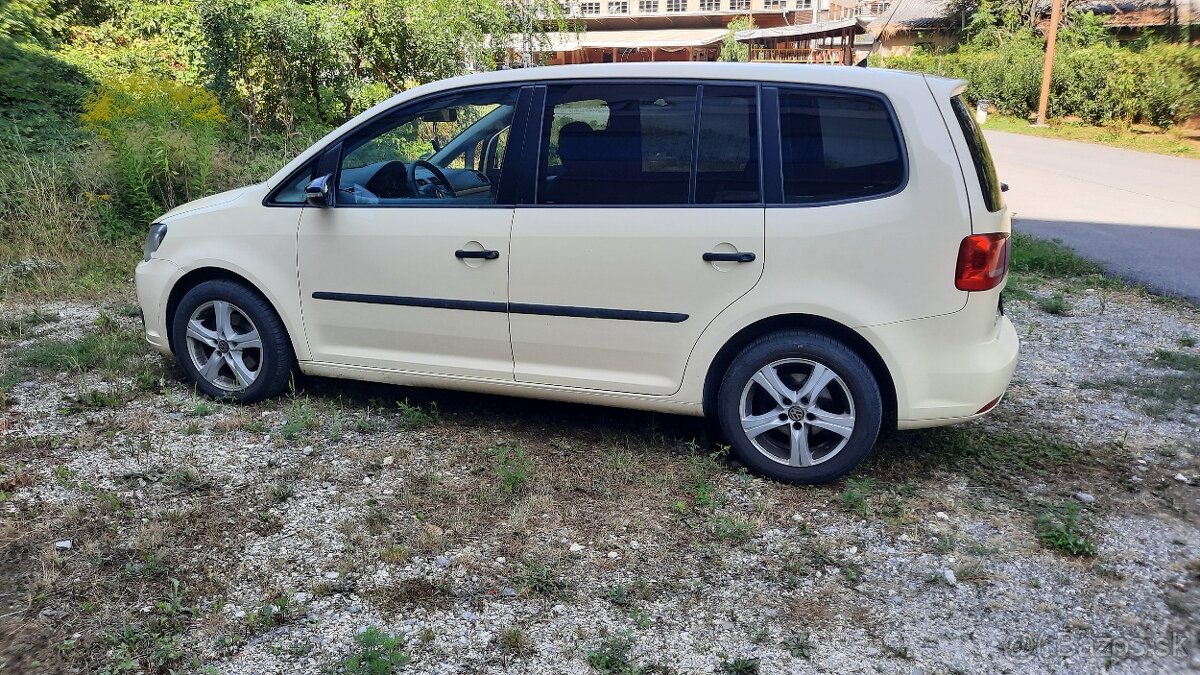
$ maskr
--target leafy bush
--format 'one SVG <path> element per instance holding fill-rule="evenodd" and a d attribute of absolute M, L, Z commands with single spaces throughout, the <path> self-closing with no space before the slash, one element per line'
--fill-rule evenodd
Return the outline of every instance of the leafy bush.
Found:
<path fill-rule="evenodd" d="M 1172 44 L 1151 44 L 1140 50 L 1112 46 L 1085 36 L 1075 41 L 1088 46 L 1064 46 L 1057 57 L 1053 74 L 1049 114 L 1053 116 L 1076 116 L 1091 124 L 1145 122 L 1165 127 L 1200 113 L 1200 50 Z M 911 55 L 875 58 L 876 65 L 970 80 L 967 96 L 972 100 L 989 99 L 1001 112 L 1024 117 L 1036 111 L 1044 52 L 1042 40 L 1031 32 L 1019 32 L 1010 39 L 993 48 L 982 49 L 969 43 L 957 51 L 944 53 L 917 52 Z"/>
<path fill-rule="evenodd" d="M 226 121 L 216 96 L 206 90 L 165 79 L 139 75 L 132 75 L 105 82 L 84 101 L 83 125 L 99 136 L 107 151 L 102 157 L 115 187 L 115 199 L 119 213 L 139 229 L 170 208 L 207 194 L 219 128 Z"/>
<path fill-rule="evenodd" d="M 15 42 L 7 38 L 0 38 L 0 82 L 5 83 L 0 89 L 0 143 L 10 144 L 19 141 L 40 150 L 62 141 L 73 141 L 78 133 L 77 117 L 83 100 L 92 87 L 91 79 L 80 70 L 53 53 L 33 44 Z"/>

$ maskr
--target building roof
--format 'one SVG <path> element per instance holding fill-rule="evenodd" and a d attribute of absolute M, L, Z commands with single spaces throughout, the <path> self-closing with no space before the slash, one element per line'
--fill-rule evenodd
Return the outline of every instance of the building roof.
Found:
<path fill-rule="evenodd" d="M 893 0 L 890 7 L 870 22 L 867 28 L 874 36 L 885 35 L 912 30 L 953 27 L 960 25 L 960 19 L 956 10 L 959 4 L 950 0 Z"/>
<path fill-rule="evenodd" d="M 1177 10 L 1182 22 L 1200 20 L 1200 0 L 1087 0 L 1070 5 L 1072 9 L 1109 16 L 1105 23 L 1111 27 L 1140 27 L 1166 25 L 1170 24 Z M 876 36 L 916 30 L 960 27 L 965 19 L 962 2 L 954 0 L 893 0 L 891 7 L 877 17 L 867 26 L 867 30 Z M 1051 0 L 1035 0 L 1038 10 L 1048 16 L 1051 8 Z"/>
<path fill-rule="evenodd" d="M 544 51 L 573 51 L 583 48 L 633 48 L 644 47 L 677 48 L 705 46 L 719 42 L 728 34 L 727 28 L 707 28 L 703 29 L 615 30 L 597 30 L 578 33 L 552 32 L 534 48 Z M 513 36 L 511 44 L 520 44 L 518 36 Z"/>
<path fill-rule="evenodd" d="M 736 33 L 736 39 L 741 42 L 747 42 L 753 40 L 767 38 L 795 38 L 814 37 L 830 34 L 839 34 L 847 28 L 852 28 L 855 34 L 865 32 L 867 24 L 859 19 L 852 17 L 848 18 L 824 21 L 813 23 L 797 24 L 772 28 L 743 30 Z"/>

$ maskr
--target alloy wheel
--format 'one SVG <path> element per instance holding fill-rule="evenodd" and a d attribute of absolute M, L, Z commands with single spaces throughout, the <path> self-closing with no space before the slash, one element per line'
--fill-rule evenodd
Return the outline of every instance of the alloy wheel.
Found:
<path fill-rule="evenodd" d="M 200 376 L 213 385 L 226 392 L 239 392 L 251 386 L 261 370 L 263 355 L 262 341 L 256 326 L 244 310 L 227 301 L 213 300 L 202 304 L 193 312 L 189 319 L 186 332 L 187 350 L 192 362 Z"/>
<path fill-rule="evenodd" d="M 770 460 L 792 467 L 807 467 L 820 464 L 834 457 L 845 447 L 853 432 L 855 423 L 855 408 L 853 396 L 843 379 L 830 368 L 813 360 L 793 358 L 775 361 L 764 366 L 754 373 L 744 387 L 740 398 L 738 410 L 743 431 L 755 449 Z"/>

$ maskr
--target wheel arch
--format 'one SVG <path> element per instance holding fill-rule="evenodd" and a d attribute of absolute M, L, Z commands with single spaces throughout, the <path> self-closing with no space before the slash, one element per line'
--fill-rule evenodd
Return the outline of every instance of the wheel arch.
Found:
<path fill-rule="evenodd" d="M 293 352 L 298 353 L 295 337 L 292 333 L 279 309 L 266 293 L 255 283 L 246 277 L 226 268 L 211 266 L 204 266 L 189 271 L 180 277 L 173 285 L 167 299 L 165 315 L 168 345 L 174 354 L 174 324 L 175 314 L 182 299 L 191 290 L 203 282 L 214 280 L 228 280 L 242 284 L 261 297 L 280 319 L 281 324 L 293 346 Z"/>
<path fill-rule="evenodd" d="M 897 398 L 895 381 L 883 358 L 871 343 L 856 331 L 836 321 L 821 316 L 806 314 L 782 314 L 761 319 L 744 327 L 727 340 L 710 363 L 704 380 L 703 397 L 703 408 L 707 414 L 714 410 L 721 379 L 737 354 L 751 342 L 769 333 L 785 330 L 807 330 L 820 333 L 841 341 L 857 353 L 866 363 L 878 383 L 884 410 L 883 428 L 895 428 L 897 413 Z"/>

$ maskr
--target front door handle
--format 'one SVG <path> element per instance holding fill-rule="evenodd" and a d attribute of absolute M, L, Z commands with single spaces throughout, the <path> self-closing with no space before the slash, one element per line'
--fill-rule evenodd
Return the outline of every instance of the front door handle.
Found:
<path fill-rule="evenodd" d="M 461 259 L 478 259 L 493 260 L 499 258 L 500 254 L 498 250 L 491 250 L 487 249 L 479 250 L 468 250 L 460 249 L 455 251 L 456 258 Z"/>
<path fill-rule="evenodd" d="M 755 254 L 751 252 L 705 252 L 702 257 L 705 262 L 729 262 L 746 263 L 753 262 L 756 258 Z"/>

